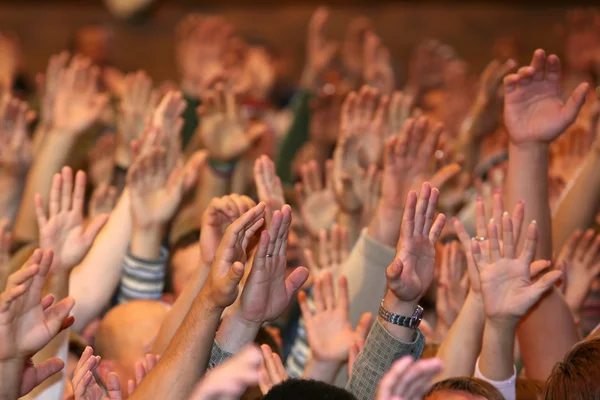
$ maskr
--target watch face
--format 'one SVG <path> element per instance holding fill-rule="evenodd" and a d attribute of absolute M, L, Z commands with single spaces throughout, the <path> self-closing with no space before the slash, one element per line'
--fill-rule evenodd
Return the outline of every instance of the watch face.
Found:
<path fill-rule="evenodd" d="M 423 316 L 423 309 L 419 304 L 413 313 L 411 317 L 411 325 L 413 328 L 417 328 L 420 324 L 422 320 Z"/>

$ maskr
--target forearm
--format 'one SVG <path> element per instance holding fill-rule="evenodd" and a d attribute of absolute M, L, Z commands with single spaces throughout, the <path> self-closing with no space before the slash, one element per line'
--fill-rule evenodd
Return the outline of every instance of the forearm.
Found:
<path fill-rule="evenodd" d="M 153 354 L 163 354 L 186 316 L 195 299 L 202 288 L 207 278 L 209 271 L 209 267 L 199 266 L 195 273 L 193 278 L 185 287 L 183 291 L 177 299 L 162 324 L 158 335 L 153 344 L 152 351 Z"/>
<path fill-rule="evenodd" d="M 162 240 L 166 229 L 164 226 L 153 226 L 143 227 L 137 226 L 134 222 L 131 236 L 130 247 L 130 254 L 137 258 L 144 260 L 155 260 L 160 258 Z"/>
<path fill-rule="evenodd" d="M 201 293 L 195 300 L 189 312 L 166 350 L 159 363 L 142 382 L 130 399 L 164 398 L 185 399 L 190 395 L 194 387 L 205 371 L 209 360 L 216 330 L 223 310 L 210 307 Z"/>
<path fill-rule="evenodd" d="M 483 376 L 494 381 L 503 381 L 511 378 L 514 374 L 514 362 L 513 355 L 515 338 L 516 324 L 506 323 L 500 323 L 493 320 L 487 319 L 485 323 L 482 348 L 479 363 L 479 370 Z"/>
<path fill-rule="evenodd" d="M 6 360 L 0 361 L 0 400 L 16 400 L 19 396 L 21 377 L 24 366 L 24 360 L 16 359 Z"/>
<path fill-rule="evenodd" d="M 341 363 L 335 362 L 326 362 L 315 360 L 313 357 L 307 364 L 303 373 L 303 379 L 311 379 L 316 380 L 330 384 L 334 384 L 337 375 L 341 367 Z"/>
<path fill-rule="evenodd" d="M 557 250 L 561 249 L 573 232 L 578 229 L 584 230 L 593 225 L 600 201 L 600 180 L 596 172 L 600 170 L 600 152 L 594 148 L 587 156 L 579 173 L 572 182 L 570 187 L 568 187 L 559 204 L 552 221 L 553 228 L 552 232 L 553 248 Z"/>
<path fill-rule="evenodd" d="M 13 233 L 14 237 L 18 240 L 25 241 L 32 241 L 37 239 L 38 235 L 38 231 L 34 200 L 37 193 L 41 195 L 45 205 L 47 204 L 54 173 L 60 172 L 62 166 L 66 165 L 73 146 L 76 140 L 74 136 L 60 132 L 49 132 L 43 147 L 37 156 L 33 164 L 26 181 L 23 193 L 22 201 L 15 222 Z"/>
<path fill-rule="evenodd" d="M 199 210 L 205 210 L 208 206 L 211 200 L 216 197 L 221 197 L 229 194 L 230 191 L 232 172 L 219 174 L 213 170 L 213 167 L 207 166 L 203 169 L 201 179 L 200 178 L 201 185 L 199 189 L 199 193 L 196 199 L 196 208 Z"/>
<path fill-rule="evenodd" d="M 350 247 L 353 247 L 357 241 L 361 233 L 362 228 L 361 219 L 361 213 L 353 214 L 348 214 L 340 210 L 337 220 L 338 224 L 344 227 L 348 230 L 348 235 Z"/>
<path fill-rule="evenodd" d="M 553 366 L 562 360 L 564 356 L 579 339 L 569 308 L 561 296 L 553 289 L 541 299 L 533 309 L 522 320 L 518 330 L 518 336 L 524 364 L 529 378 L 545 381 Z M 525 217 L 520 239 L 520 247 L 526 235 L 527 222 L 536 220 L 539 238 L 536 259 L 552 259 L 551 221 L 548 199 L 548 145 L 538 144 L 524 148 L 511 144 L 509 150 L 508 185 L 508 204 L 512 206 L 519 200 L 525 200 Z"/>
<path fill-rule="evenodd" d="M 74 269 L 70 278 L 70 294 L 76 301 L 72 314 L 76 317 L 73 327 L 74 331 L 80 331 L 93 319 L 100 314 L 103 308 L 107 305 L 114 293 L 119 283 L 123 259 L 128 248 L 131 231 L 130 198 L 127 188 L 122 193 L 120 198 L 108 221 L 101 231 L 81 264 Z"/>
<path fill-rule="evenodd" d="M 457 318 L 451 327 L 448 333 L 442 342 L 436 356 L 441 359 L 444 365 L 444 371 L 433 380 L 440 381 L 453 377 L 466 376 L 471 376 L 475 368 L 476 361 L 481 349 L 485 318 L 484 313 L 482 299 L 471 292 L 468 296 Z"/>

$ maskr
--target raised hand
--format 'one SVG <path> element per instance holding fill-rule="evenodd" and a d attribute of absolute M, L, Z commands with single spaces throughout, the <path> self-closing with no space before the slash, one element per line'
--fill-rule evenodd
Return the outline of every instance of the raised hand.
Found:
<path fill-rule="evenodd" d="M 398 300 L 404 302 L 415 303 L 424 296 L 432 281 L 435 264 L 435 244 L 441 234 L 445 221 L 445 216 L 441 213 L 434 219 L 435 210 L 439 196 L 439 190 L 431 188 L 430 183 L 423 183 L 418 199 L 416 192 L 412 191 L 408 194 L 403 217 L 401 237 L 398 244 L 396 257 L 386 272 L 388 284 L 388 290 L 392 292 Z"/>
<path fill-rule="evenodd" d="M 445 327 L 449 328 L 457 317 L 466 299 L 469 288 L 469 276 L 467 273 L 467 262 L 464 254 L 459 247 L 458 241 L 443 245 L 442 259 L 440 267 L 440 276 L 437 289 L 436 304 L 436 311 L 438 315 L 438 324 L 442 323 Z"/>
<path fill-rule="evenodd" d="M 561 250 L 556 261 L 556 265 L 563 265 L 563 272 L 566 274 L 563 276 L 565 300 L 573 312 L 577 313 L 580 309 L 585 299 L 594 280 L 600 273 L 600 235 L 595 235 L 593 230 L 590 229 L 583 233 L 579 231 L 574 232 Z"/>
<path fill-rule="evenodd" d="M 339 206 L 335 198 L 333 176 L 333 160 L 326 160 L 325 180 L 325 184 L 323 184 L 321 171 L 319 165 L 316 161 L 312 160 L 305 164 L 301 168 L 301 182 L 295 185 L 295 189 L 297 201 L 304 226 L 312 237 L 316 237 L 320 231 L 329 229 L 335 221 L 339 211 Z"/>
<path fill-rule="evenodd" d="M 305 283 L 308 277 L 308 271 L 303 267 L 297 267 L 286 279 L 286 255 L 289 230 L 291 223 L 291 209 L 289 205 L 284 205 L 281 210 L 275 211 L 268 231 L 262 231 L 256 253 L 240 299 L 240 310 L 242 318 L 251 323 L 260 323 L 272 321 L 279 317 L 288 307 L 292 298 L 300 287 Z"/>
<path fill-rule="evenodd" d="M 256 386 L 259 382 L 259 369 L 262 359 L 261 351 L 256 347 L 251 344 L 246 347 L 224 363 L 207 373 L 194 391 L 189 400 L 206 400 L 237 399 L 245 392 L 248 387 Z"/>
<path fill-rule="evenodd" d="M 478 269 L 486 316 L 487 318 L 512 323 L 516 326 L 519 320 L 561 276 L 561 271 L 551 271 L 544 274 L 533 283 L 530 275 L 536 275 L 537 271 L 530 273 L 530 265 L 534 259 L 538 236 L 535 221 L 531 223 L 527 231 L 524 247 L 520 256 L 516 259 L 516 243 L 514 238 L 512 222 L 507 212 L 502 217 L 503 233 L 503 249 L 500 248 L 498 230 L 496 224 L 492 220 L 488 226 L 489 246 L 489 254 L 485 261 L 480 247 L 477 241 L 473 241 L 472 246 L 473 255 Z M 542 263 L 541 269 L 547 268 L 550 263 Z"/>
<path fill-rule="evenodd" d="M 74 305 L 74 300 L 68 297 L 53 305 L 54 296 L 50 295 L 42 298 L 44 286 L 52 261 L 52 250 L 44 251 L 37 249 L 27 261 L 23 267 L 9 277 L 5 290 L 0 296 L 0 360 L 19 360 L 23 362 L 45 346 L 63 329 L 67 328 L 73 323 L 74 319 L 68 315 Z"/>
<path fill-rule="evenodd" d="M 265 395 L 270 391 L 272 387 L 277 385 L 289 378 L 281 359 L 278 354 L 274 353 L 268 345 L 262 345 L 261 347 L 263 359 L 259 369 L 259 379 L 258 381 L 260 389 L 263 395 Z"/>
<path fill-rule="evenodd" d="M 302 81 L 306 88 L 314 90 L 318 80 L 331 64 L 338 49 L 339 45 L 336 43 L 327 41 L 324 31 L 329 17 L 329 10 L 324 7 L 319 7 L 313 14 L 309 22 L 307 38 L 307 46 L 306 63 L 303 74 Z"/>
<path fill-rule="evenodd" d="M 429 40 L 421 43 L 417 46 L 412 55 L 409 65 L 407 88 L 412 94 L 416 96 L 431 89 L 438 88 L 443 84 L 444 78 L 444 72 L 447 62 L 452 56 L 452 50 L 447 46 L 435 40 Z"/>
<path fill-rule="evenodd" d="M 176 212 L 184 193 L 183 180 L 183 168 L 181 163 L 171 171 L 168 167 L 167 151 L 162 148 L 156 148 L 137 158 L 129 170 L 127 177 L 127 183 L 130 190 L 131 208 L 134 225 L 142 228 L 146 228 L 166 225 Z"/>
<path fill-rule="evenodd" d="M 213 302 L 215 307 L 224 309 L 232 304 L 237 298 L 239 289 L 238 285 L 244 274 L 244 264 L 247 259 L 246 251 L 250 241 L 263 225 L 266 208 L 265 203 L 260 203 L 245 213 L 227 228 L 214 257 L 208 278 L 200 293 L 206 293 L 206 298 Z M 263 260 L 266 256 L 265 251 L 261 253 Z M 258 251 L 255 259 L 260 256 Z M 261 244 L 264 241 L 261 235 Z"/>
<path fill-rule="evenodd" d="M 10 222 L 6 219 L 2 219 L 4 220 L 0 220 L 0 287 L 4 287 L 7 279 L 10 273 L 10 251 L 12 243 L 12 236 L 8 226 Z"/>
<path fill-rule="evenodd" d="M 75 368 L 71 381 L 73 388 L 74 400 L 120 400 L 123 398 L 118 375 L 114 372 L 109 373 L 104 384 L 106 388 L 106 395 L 95 379 L 94 372 L 100 364 L 100 356 L 93 356 L 93 349 L 88 346 L 84 351 Z"/>
<path fill-rule="evenodd" d="M 331 229 L 329 236 L 324 229 L 318 235 L 318 254 L 316 259 L 312 250 L 306 249 L 304 254 L 310 275 L 315 279 L 327 272 L 332 273 L 334 277 L 340 276 L 341 270 L 343 265 L 349 256 L 350 247 L 349 244 L 348 230 L 342 226 L 334 224 Z"/>
<path fill-rule="evenodd" d="M 389 49 L 383 46 L 379 38 L 372 32 L 366 32 L 364 47 L 364 81 L 369 85 L 377 89 L 381 94 L 391 95 L 395 87 L 395 78 L 393 69 L 391 63 Z"/>
<path fill-rule="evenodd" d="M 410 356 L 405 356 L 396 361 L 388 372 L 384 376 L 379 383 L 376 400 L 420 400 L 426 395 L 433 383 L 433 377 L 440 373 L 443 368 L 441 360 L 437 358 L 415 360 Z"/>
<path fill-rule="evenodd" d="M 92 219 L 102 214 L 110 214 L 115 206 L 117 199 L 117 191 L 115 187 L 106 185 L 101 185 L 94 189 L 88 207 L 88 217 Z"/>
<path fill-rule="evenodd" d="M 89 174 L 91 182 L 95 188 L 103 184 L 108 185 L 112 184 L 115 167 L 115 158 L 116 140 L 114 134 L 105 134 L 99 138 L 95 146 L 89 153 Z"/>
<path fill-rule="evenodd" d="M 151 116 L 157 104 L 157 96 L 152 90 L 152 81 L 148 75 L 143 71 L 139 71 L 125 75 L 124 88 L 120 104 L 117 122 L 118 128 L 118 152 L 119 162 L 128 165 L 133 161 L 129 150 L 131 142 L 141 136 L 144 130 L 147 121 Z"/>
<path fill-rule="evenodd" d="M 236 99 L 236 95 L 230 81 L 225 84 L 219 83 L 215 85 L 215 90 L 205 96 L 202 105 L 198 111 L 201 118 L 201 135 L 202 141 L 211 159 L 227 162 L 236 160 L 249 150 L 265 132 L 264 125 L 260 124 L 249 125 L 240 114 L 238 101 Z"/>
<path fill-rule="evenodd" d="M 255 202 L 247 196 L 241 196 L 235 193 L 230 195 L 219 198 L 213 198 L 204 212 L 201 219 L 201 232 L 200 237 L 201 259 L 203 264 L 207 266 L 211 265 L 214 259 L 215 254 L 228 226 L 230 225 L 251 209 L 256 206 Z"/>
<path fill-rule="evenodd" d="M 342 50 L 342 59 L 350 80 L 350 84 L 354 87 L 362 80 L 363 76 L 364 60 L 363 61 L 366 35 L 371 29 L 372 23 L 367 17 L 358 17 L 351 22 L 347 29 Z"/>
<path fill-rule="evenodd" d="M 90 222 L 87 227 L 84 227 L 83 211 L 85 199 L 86 174 L 82 171 L 78 171 L 73 183 L 73 173 L 70 167 L 64 167 L 61 173 L 54 176 L 50 193 L 49 208 L 49 215 L 45 212 L 42 198 L 40 194 L 36 195 L 35 202 L 39 231 L 40 246 L 44 249 L 51 249 L 54 254 L 52 271 L 69 271 L 81 262 L 98 234 L 108 219 L 108 215 L 99 215 Z"/>
<path fill-rule="evenodd" d="M 136 388 L 140 385 L 142 381 L 158 363 L 160 359 L 160 355 L 146 354 L 143 360 L 135 362 L 135 380 L 128 380 L 127 387 L 129 397 L 131 397 Z"/>
<path fill-rule="evenodd" d="M 319 362 L 333 362 L 339 365 L 348 360 L 349 351 L 353 343 L 359 339 L 365 340 L 371 326 L 372 318 L 370 313 L 363 314 L 355 330 L 349 322 L 349 303 L 347 278 L 342 274 L 338 279 L 338 289 L 336 297 L 333 282 L 333 274 L 329 271 L 325 271 L 322 275 L 315 279 L 313 290 L 314 312 L 309 306 L 306 293 L 300 292 L 298 298 L 304 322 L 313 360 Z"/>
<path fill-rule="evenodd" d="M 3 175 L 14 180 L 23 180 L 33 160 L 33 153 L 32 144 L 28 136 L 27 128 L 29 108 L 27 104 L 6 94 L 0 104 L 0 166 L 2 167 Z"/>
<path fill-rule="evenodd" d="M 573 123 L 584 103 L 588 87 L 588 83 L 581 83 L 570 96 L 566 103 L 562 99 L 560 86 L 561 78 L 561 69 L 560 62 L 557 56 L 553 54 L 547 57 L 544 50 L 539 49 L 534 52 L 530 66 L 520 68 L 516 74 L 507 75 L 504 79 L 505 105 L 504 116 L 505 124 L 511 140 L 514 144 L 525 144 L 533 142 L 549 143 L 566 130 L 567 127 Z"/>
<path fill-rule="evenodd" d="M 62 52 L 51 56 L 47 67 L 45 75 L 38 75 L 36 78 L 41 97 L 40 118 L 40 122 L 45 129 L 49 129 L 53 125 L 54 111 L 54 104 L 61 85 L 61 76 L 64 74 L 69 62 L 69 54 L 66 52 Z"/>
<path fill-rule="evenodd" d="M 77 135 L 82 133 L 90 127 L 99 117 L 107 103 L 107 97 L 99 92 L 98 85 L 99 71 L 97 67 L 92 66 L 90 60 L 75 56 L 68 67 L 61 76 L 59 86 L 54 99 L 53 118 L 53 127 L 56 131 L 68 134 Z"/>
<path fill-rule="evenodd" d="M 257 190 L 258 200 L 265 203 L 267 207 L 267 219 L 270 221 L 275 210 L 280 209 L 285 204 L 285 200 L 280 178 L 276 175 L 274 162 L 266 155 L 263 155 L 254 162 L 254 178 Z"/>

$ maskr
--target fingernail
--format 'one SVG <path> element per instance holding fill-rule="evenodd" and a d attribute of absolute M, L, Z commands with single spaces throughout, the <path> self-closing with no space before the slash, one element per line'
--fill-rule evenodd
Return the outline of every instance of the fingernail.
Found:
<path fill-rule="evenodd" d="M 495 219 L 493 218 L 491 218 L 489 222 L 491 223 L 495 223 Z"/>
<path fill-rule="evenodd" d="M 478 201 L 482 201 L 482 197 L 480 196 L 478 196 L 476 200 Z"/>
<path fill-rule="evenodd" d="M 504 211 L 503 214 L 503 216 L 509 216 L 509 213 L 506 211 Z"/>
<path fill-rule="evenodd" d="M 536 220 L 532 220 L 531 224 L 532 223 L 533 224 L 537 224 L 537 221 Z"/>

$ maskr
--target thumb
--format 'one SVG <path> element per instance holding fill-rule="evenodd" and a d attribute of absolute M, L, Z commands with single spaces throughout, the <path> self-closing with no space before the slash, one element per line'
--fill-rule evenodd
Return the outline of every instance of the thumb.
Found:
<path fill-rule="evenodd" d="M 577 87 L 573 92 L 567 101 L 562 111 L 564 119 L 570 124 L 574 122 L 580 110 L 585 102 L 587 93 L 589 88 L 589 83 L 580 83 Z"/>
<path fill-rule="evenodd" d="M 49 330 L 53 337 L 56 336 L 61 329 L 65 320 L 68 316 L 75 303 L 74 299 L 70 297 L 67 297 L 56 304 L 48 308 L 45 312 L 46 324 Z"/>
<path fill-rule="evenodd" d="M 244 274 L 244 264 L 238 261 L 235 261 L 229 270 L 226 276 L 227 280 L 235 287 L 239 284 Z"/>
<path fill-rule="evenodd" d="M 285 284 L 288 301 L 289 302 L 294 295 L 304 284 L 308 278 L 308 270 L 303 267 L 298 267 L 291 273 L 285 281 Z"/>
<path fill-rule="evenodd" d="M 562 271 L 554 270 L 545 274 L 534 283 L 531 285 L 532 297 L 534 297 L 536 301 L 548 290 L 554 285 L 554 283 L 560 279 L 562 275 Z"/>
<path fill-rule="evenodd" d="M 397 256 L 388 267 L 386 270 L 386 277 L 389 282 L 393 282 L 397 280 L 399 280 L 403 270 L 403 264 L 401 260 Z"/>
<path fill-rule="evenodd" d="M 198 178 L 207 158 L 207 152 L 203 150 L 195 152 L 188 161 L 185 166 L 185 170 L 183 178 L 183 187 L 184 191 L 190 190 L 193 185 L 197 182 Z"/>
<path fill-rule="evenodd" d="M 58 358 L 54 357 L 49 359 L 34 367 L 35 373 L 36 386 L 40 385 L 43 382 L 50 377 L 59 372 L 64 368 L 64 362 Z"/>
<path fill-rule="evenodd" d="M 370 330 L 373 318 L 371 313 L 367 312 L 362 315 L 358 323 L 355 331 L 358 336 L 363 339 L 367 339 L 366 338 Z"/>
<path fill-rule="evenodd" d="M 85 241 L 88 246 L 91 246 L 96 237 L 109 219 L 109 216 L 105 214 L 101 214 L 94 218 L 88 226 L 84 232 L 83 236 Z"/>

